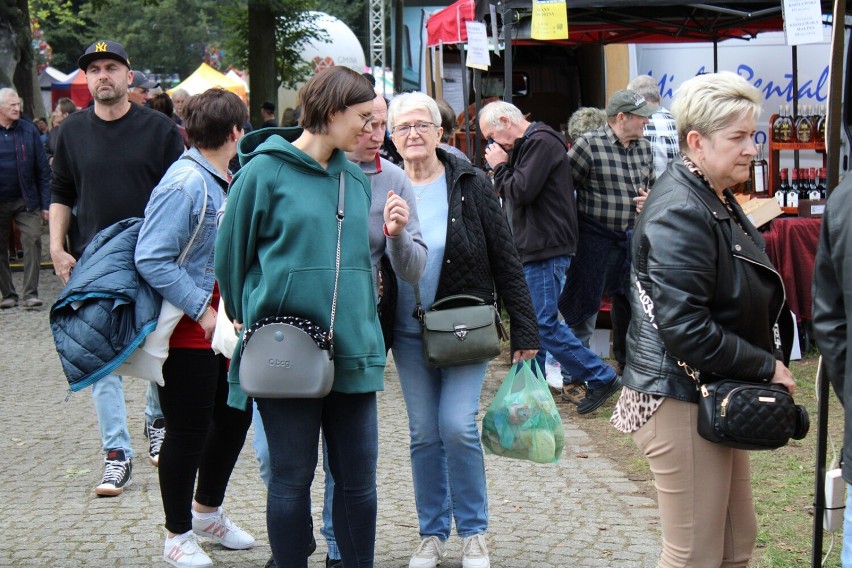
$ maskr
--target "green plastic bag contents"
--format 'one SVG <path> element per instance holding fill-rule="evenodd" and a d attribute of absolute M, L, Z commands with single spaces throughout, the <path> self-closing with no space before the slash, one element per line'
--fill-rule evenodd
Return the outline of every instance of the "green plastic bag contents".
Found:
<path fill-rule="evenodd" d="M 483 419 L 482 428 L 482 442 L 487 452 L 495 455 L 541 463 L 555 463 L 560 459 L 564 445 L 564 432 L 562 422 L 555 403 L 540 369 L 528 360 L 513 365 L 490 405 Z"/>

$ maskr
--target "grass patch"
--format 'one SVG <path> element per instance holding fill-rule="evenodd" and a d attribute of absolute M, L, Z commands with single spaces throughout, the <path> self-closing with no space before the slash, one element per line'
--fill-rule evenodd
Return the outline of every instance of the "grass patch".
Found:
<path fill-rule="evenodd" d="M 798 386 L 796 401 L 806 407 L 810 415 L 811 430 L 806 438 L 775 451 L 751 452 L 752 482 L 759 530 L 755 552 L 750 566 L 754 568 L 798 568 L 810 566 L 812 552 L 813 510 L 817 436 L 817 404 L 814 386 L 818 357 L 811 355 L 790 365 Z M 629 437 L 616 431 L 608 422 L 615 402 L 615 396 L 600 410 L 587 418 L 578 416 L 568 405 L 560 405 L 561 412 L 571 415 L 583 429 L 587 431 L 601 453 L 609 456 L 625 473 L 651 496 L 655 496 L 652 477 L 646 461 Z M 828 431 L 839 453 L 842 442 L 843 420 L 842 408 L 830 388 Z M 824 566 L 839 567 L 842 535 L 838 530 L 832 550 Z M 828 550 L 832 536 L 829 532 L 823 535 L 823 557 Z M 833 457 L 831 443 L 829 443 L 827 463 L 830 468 Z"/>

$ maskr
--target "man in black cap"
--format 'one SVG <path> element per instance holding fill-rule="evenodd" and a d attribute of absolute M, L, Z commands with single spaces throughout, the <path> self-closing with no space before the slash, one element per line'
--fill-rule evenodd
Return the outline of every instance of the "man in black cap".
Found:
<path fill-rule="evenodd" d="M 90 45 L 78 61 L 80 69 L 85 72 L 89 90 L 94 100 L 93 106 L 66 117 L 58 137 L 51 184 L 50 224 L 50 252 L 56 274 L 66 283 L 78 258 L 97 232 L 123 219 L 142 216 L 151 193 L 168 168 L 183 153 L 183 143 L 175 123 L 163 114 L 130 102 L 128 92 L 134 78 L 125 48 L 116 42 L 101 40 Z M 106 454 L 103 479 L 94 491 L 100 496 L 120 495 L 130 481 L 132 468 L 132 448 L 127 424 L 122 378 L 111 373 L 94 384 L 92 392 L 101 432 L 103 449 Z M 148 387 L 145 432 L 150 441 L 149 457 L 155 466 L 166 429 L 155 384 Z M 64 248 L 70 235 L 70 254 Z"/>
<path fill-rule="evenodd" d="M 261 114 L 263 121 L 261 128 L 271 127 L 275 127 L 279 125 L 278 124 L 275 118 L 275 105 L 269 101 L 265 101 L 261 107 Z"/>
<path fill-rule="evenodd" d="M 159 86 L 159 83 L 149 78 L 141 71 L 137 70 L 133 70 L 133 77 L 128 94 L 128 99 L 132 102 L 143 106 L 146 105 L 150 97 L 149 91 Z"/>
<path fill-rule="evenodd" d="M 630 307 L 625 294 L 629 269 L 628 247 L 637 215 L 641 209 L 648 191 L 655 181 L 655 174 L 652 147 L 642 134 L 649 118 L 658 108 L 633 91 L 620 90 L 612 95 L 606 107 L 607 123 L 604 128 L 581 135 L 567 153 L 577 194 L 579 237 L 577 253 L 567 273 L 566 284 L 559 301 L 559 309 L 579 340 L 588 345 L 594 330 L 603 292 L 608 291 L 613 304 L 611 309 L 613 353 L 616 360 L 616 373 L 622 374 L 626 356 L 625 338 L 630 318 Z"/>

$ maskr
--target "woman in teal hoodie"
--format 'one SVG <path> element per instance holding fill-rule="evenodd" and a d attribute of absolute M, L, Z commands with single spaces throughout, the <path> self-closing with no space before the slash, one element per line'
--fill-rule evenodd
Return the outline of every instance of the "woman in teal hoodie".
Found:
<path fill-rule="evenodd" d="M 320 426 L 327 439 L 330 469 L 337 483 L 334 494 L 333 521 L 344 566 L 373 567 L 376 517 L 376 472 L 378 445 L 376 392 L 383 389 L 385 352 L 374 300 L 368 229 L 371 189 L 368 180 L 343 152 L 354 149 L 359 136 L 371 126 L 374 93 L 370 84 L 360 74 L 343 67 L 333 67 L 312 77 L 302 90 L 302 134 L 291 144 L 271 129 L 254 132 L 240 142 L 239 155 L 242 168 L 234 178 L 217 239 L 215 271 L 227 312 L 248 327 L 264 317 L 289 315 L 306 318 L 329 330 L 334 283 L 337 242 L 337 203 L 340 176 L 345 181 L 345 214 L 342 226 L 339 282 L 334 329 L 334 385 L 327 397 L 316 399 L 256 399 L 270 446 L 271 475 L 267 506 L 268 533 L 275 562 L 280 567 L 306 567 L 310 534 L 310 488 L 316 466 Z M 240 351 L 236 350 L 231 364 L 229 404 L 244 409 L 249 402 L 239 386 Z"/>

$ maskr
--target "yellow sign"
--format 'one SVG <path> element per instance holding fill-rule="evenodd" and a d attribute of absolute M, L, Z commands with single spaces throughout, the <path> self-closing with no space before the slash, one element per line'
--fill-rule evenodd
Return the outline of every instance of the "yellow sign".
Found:
<path fill-rule="evenodd" d="M 549 40 L 568 39 L 569 35 L 568 30 L 567 9 L 566 0 L 532 0 L 532 11 L 531 34 L 532 39 Z"/>
<path fill-rule="evenodd" d="M 95 47 L 95 52 L 106 52 L 107 50 L 107 43 L 105 42 L 98 42 Z"/>

